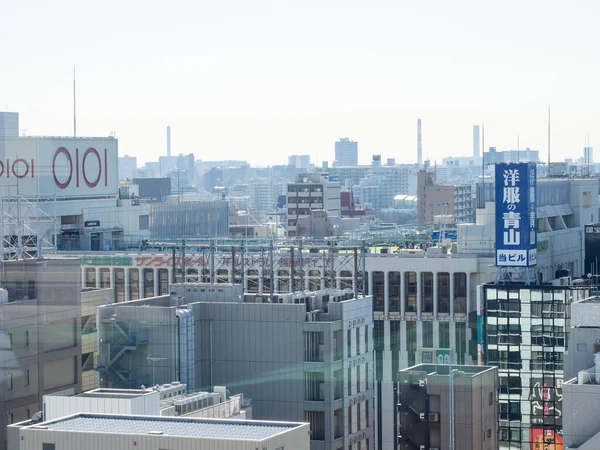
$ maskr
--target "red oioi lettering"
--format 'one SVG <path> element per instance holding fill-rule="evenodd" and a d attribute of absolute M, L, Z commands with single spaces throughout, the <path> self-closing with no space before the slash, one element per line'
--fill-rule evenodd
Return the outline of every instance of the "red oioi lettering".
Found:
<path fill-rule="evenodd" d="M 71 154 L 65 147 L 60 147 L 54 154 L 52 162 L 52 174 L 56 185 L 61 189 L 68 188 L 75 177 L 75 186 L 80 187 L 80 176 L 88 187 L 93 188 L 97 186 L 102 178 L 104 178 L 104 186 L 108 186 L 107 159 L 107 150 L 104 148 L 103 162 L 99 152 L 94 148 L 87 148 L 80 159 L 80 153 L 78 148 L 75 149 L 75 164 Z M 62 156 L 67 164 L 67 172 L 59 179 L 57 172 L 57 159 Z M 97 165 L 93 165 L 90 161 L 94 161 L 95 158 Z"/>
<path fill-rule="evenodd" d="M 11 175 L 20 179 L 24 178 L 29 175 L 33 178 L 35 173 L 34 170 L 34 159 L 28 161 L 20 158 L 15 160 L 11 163 L 10 159 L 3 161 L 0 160 L 0 177 L 5 176 L 9 179 Z"/>

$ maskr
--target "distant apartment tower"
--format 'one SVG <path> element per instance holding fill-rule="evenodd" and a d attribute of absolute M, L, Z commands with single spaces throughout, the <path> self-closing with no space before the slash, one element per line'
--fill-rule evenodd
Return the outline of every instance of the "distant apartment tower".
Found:
<path fill-rule="evenodd" d="M 15 112 L 0 112 L 0 138 L 5 137 L 19 137 L 19 113 Z"/>
<path fill-rule="evenodd" d="M 480 156 L 480 129 L 479 125 L 474 125 L 473 128 L 473 157 L 475 158 L 479 158 Z"/>
<path fill-rule="evenodd" d="M 133 180 L 137 175 L 137 158 L 126 155 L 118 158 L 118 162 L 119 180 Z"/>
<path fill-rule="evenodd" d="M 339 217 L 341 214 L 341 201 L 340 199 L 341 187 L 339 182 L 330 182 L 328 174 L 324 173 L 302 173 L 297 176 L 296 182 L 287 184 L 287 207 L 286 211 L 287 229 L 288 237 L 292 237 L 296 236 L 297 223 L 299 217 L 303 217 L 310 216 L 312 211 L 322 210 L 326 210 L 329 216 Z"/>
<path fill-rule="evenodd" d="M 308 170 L 310 167 L 310 156 L 308 155 L 290 155 L 288 158 L 288 165 L 298 169 Z"/>
<path fill-rule="evenodd" d="M 350 140 L 349 138 L 340 138 L 340 140 L 335 143 L 335 166 L 358 166 L 358 142 Z"/>
<path fill-rule="evenodd" d="M 442 364 L 437 365 L 432 363 L 418 365 L 399 371 L 397 387 L 398 404 L 398 448 L 423 449 L 497 450 L 498 446 L 497 428 L 498 422 L 497 402 L 498 380 L 498 368 L 488 366 L 462 365 L 451 366 Z"/>

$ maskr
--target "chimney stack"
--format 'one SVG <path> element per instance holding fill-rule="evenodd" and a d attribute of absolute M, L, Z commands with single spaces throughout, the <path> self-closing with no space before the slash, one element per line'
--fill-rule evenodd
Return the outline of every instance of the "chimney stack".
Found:
<path fill-rule="evenodd" d="M 171 133 L 170 126 L 167 126 L 167 156 L 170 157 L 171 155 Z"/>
<path fill-rule="evenodd" d="M 422 147 L 421 126 L 421 119 L 419 118 L 417 122 L 417 162 L 420 168 L 421 165 L 422 167 Z"/>
<path fill-rule="evenodd" d="M 479 137 L 480 133 L 480 129 L 479 125 L 474 125 L 473 128 L 473 157 L 477 159 L 480 155 L 480 139 Z"/>

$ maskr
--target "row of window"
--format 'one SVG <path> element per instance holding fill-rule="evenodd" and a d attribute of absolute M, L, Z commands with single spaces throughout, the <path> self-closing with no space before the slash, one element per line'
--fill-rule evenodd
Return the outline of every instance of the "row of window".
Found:
<path fill-rule="evenodd" d="M 434 301 L 434 274 L 430 272 L 421 272 L 420 275 L 412 271 L 403 273 L 404 277 L 403 284 L 401 272 L 388 272 L 389 312 L 401 312 L 401 301 L 404 302 L 404 311 L 408 313 L 417 313 L 418 281 L 416 277 L 420 276 L 421 313 L 433 313 Z M 454 285 L 453 293 L 450 288 L 450 280 L 451 274 L 446 272 L 437 273 L 437 285 L 438 313 L 450 314 L 451 293 L 454 298 L 454 312 L 458 314 L 467 314 L 467 273 L 459 272 L 452 274 Z M 375 311 L 384 311 L 385 295 L 385 283 L 384 272 L 373 271 L 373 295 Z"/>
<path fill-rule="evenodd" d="M 8 371 L 7 370 L 5 380 L 6 380 L 5 387 L 6 385 L 6 390 L 13 390 L 14 386 L 14 379 L 13 372 Z M 26 368 L 23 375 L 24 385 L 26 387 L 30 385 L 30 369 Z"/>

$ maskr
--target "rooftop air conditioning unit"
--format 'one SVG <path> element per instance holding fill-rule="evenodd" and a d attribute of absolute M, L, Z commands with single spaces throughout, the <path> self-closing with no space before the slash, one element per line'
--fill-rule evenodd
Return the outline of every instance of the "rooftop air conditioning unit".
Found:
<path fill-rule="evenodd" d="M 429 413 L 428 416 L 428 421 L 431 422 L 438 422 L 439 420 L 439 414 L 437 413 Z"/>

